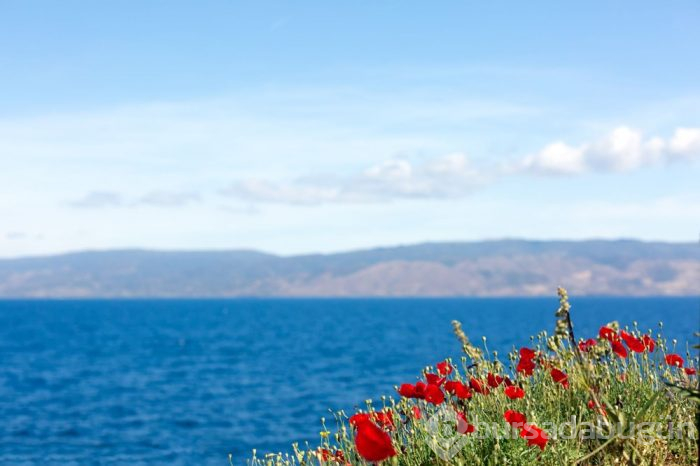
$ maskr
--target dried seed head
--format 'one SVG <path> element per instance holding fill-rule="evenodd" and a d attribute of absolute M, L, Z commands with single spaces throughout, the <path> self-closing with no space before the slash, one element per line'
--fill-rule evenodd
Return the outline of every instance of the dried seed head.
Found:
<path fill-rule="evenodd" d="M 461 343 L 463 352 L 471 359 L 475 362 L 483 360 L 483 356 L 482 351 L 478 348 L 474 347 L 469 340 L 469 339 L 463 330 L 460 322 L 456 320 L 452 320 L 453 331 L 457 338 Z"/>

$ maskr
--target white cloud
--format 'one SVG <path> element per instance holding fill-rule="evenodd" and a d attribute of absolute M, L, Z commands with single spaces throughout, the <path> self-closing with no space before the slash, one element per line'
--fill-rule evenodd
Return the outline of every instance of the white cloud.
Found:
<path fill-rule="evenodd" d="M 199 202 L 201 199 L 199 194 L 195 192 L 181 192 L 159 191 L 153 191 L 144 195 L 133 201 L 131 205 L 137 206 L 142 205 L 166 207 L 177 207 L 192 203 Z"/>
<path fill-rule="evenodd" d="M 320 176 L 300 178 L 290 182 L 279 182 L 257 179 L 246 179 L 235 183 L 221 193 L 249 201 L 296 204 L 318 204 L 334 202 L 363 202 L 386 201 L 403 198 L 454 198 L 464 196 L 486 182 L 486 175 L 472 167 L 465 154 L 454 153 L 416 164 L 404 159 L 393 159 L 371 166 L 357 174 L 348 177 Z"/>
<path fill-rule="evenodd" d="M 510 168 L 509 172 L 528 172 L 540 174 L 569 175 L 576 175 L 592 172 L 628 172 L 661 163 L 669 163 L 680 160 L 690 160 L 700 157 L 700 128 L 678 128 L 668 140 L 658 137 L 645 138 L 641 131 L 622 126 L 615 129 L 606 137 L 599 141 L 572 146 L 563 142 L 556 142 L 548 145 L 535 154 L 527 156 Z"/>
<path fill-rule="evenodd" d="M 671 156 L 676 159 L 681 159 L 688 158 L 693 156 L 697 157 L 700 152 L 700 128 L 677 128 L 671 140 L 669 146 Z"/>
<path fill-rule="evenodd" d="M 123 205 L 124 201 L 119 193 L 108 191 L 91 191 L 79 199 L 67 202 L 70 206 L 78 208 L 95 208 L 118 207 Z"/>
<path fill-rule="evenodd" d="M 615 129 L 602 140 L 575 146 L 559 141 L 548 144 L 535 154 L 506 165 L 483 166 L 477 170 L 463 153 L 455 153 L 430 159 L 418 165 L 406 159 L 391 159 L 369 167 L 354 176 L 307 176 L 288 181 L 254 178 L 243 179 L 223 190 L 222 194 L 253 202 L 300 204 L 310 205 L 339 202 L 372 202 L 414 198 L 461 198 L 499 177 L 533 174 L 540 175 L 582 175 L 593 172 L 606 173 L 624 173 L 650 166 L 700 158 L 700 128 L 677 128 L 669 139 L 658 137 L 645 137 L 640 131 L 623 126 Z"/>
<path fill-rule="evenodd" d="M 29 236 L 27 233 L 23 232 L 10 232 L 6 233 L 5 238 L 9 240 L 21 240 L 25 239 Z"/>
<path fill-rule="evenodd" d="M 556 142 L 546 146 L 535 156 L 530 156 L 525 158 L 520 165 L 525 169 L 545 173 L 578 174 L 585 171 L 584 152 L 581 148 L 572 147 L 562 142 Z"/>
<path fill-rule="evenodd" d="M 325 188 L 321 186 L 305 185 L 300 182 L 286 184 L 257 179 L 247 179 L 236 183 L 226 189 L 222 190 L 222 194 L 251 201 L 257 201 L 275 203 L 298 204 L 316 204 L 336 201 L 339 197 L 339 188 Z"/>
<path fill-rule="evenodd" d="M 153 191 L 132 199 L 127 199 L 120 193 L 109 191 L 90 191 L 82 197 L 68 202 L 68 206 L 79 208 L 99 209 L 101 208 L 124 207 L 154 206 L 157 207 L 177 207 L 200 201 L 200 194 L 193 192 L 183 192 Z"/>

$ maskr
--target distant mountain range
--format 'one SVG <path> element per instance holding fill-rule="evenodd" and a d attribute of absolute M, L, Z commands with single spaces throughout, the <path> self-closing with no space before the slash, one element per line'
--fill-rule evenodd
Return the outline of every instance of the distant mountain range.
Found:
<path fill-rule="evenodd" d="M 605 241 L 548 241 L 501 240 L 477 242 L 434 243 L 371 249 L 343 253 L 281 256 L 246 250 L 196 252 L 133 250 L 82 252 L 51 256 L 0 260 L 0 297 L 188 297 L 289 296 L 522 296 L 554 295 L 557 285 L 566 286 L 572 295 L 700 295 L 700 245 L 693 243 L 668 243 L 627 240 Z"/>

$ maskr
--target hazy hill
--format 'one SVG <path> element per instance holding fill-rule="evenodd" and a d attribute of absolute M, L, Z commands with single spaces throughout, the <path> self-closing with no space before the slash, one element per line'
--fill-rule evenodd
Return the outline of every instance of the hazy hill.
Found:
<path fill-rule="evenodd" d="M 319 254 L 284 257 L 252 251 L 175 252 L 138 250 L 83 252 L 52 256 L 0 260 L 0 297 L 204 297 L 249 296 L 499 296 L 552 295 L 557 285 L 567 286 L 573 295 L 700 295 L 700 245 L 693 243 L 666 243 L 625 240 L 615 241 L 543 241 L 503 240 L 496 241 L 453 243 L 430 243 L 323 255 Z"/>

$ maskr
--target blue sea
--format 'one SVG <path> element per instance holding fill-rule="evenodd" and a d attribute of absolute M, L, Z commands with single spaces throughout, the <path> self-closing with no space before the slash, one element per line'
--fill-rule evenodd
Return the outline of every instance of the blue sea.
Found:
<path fill-rule="evenodd" d="M 485 334 L 490 350 L 506 351 L 529 343 L 529 336 L 543 329 L 553 330 L 557 299 L 321 299 L 0 301 L 0 465 L 113 465 L 117 464 L 226 465 L 232 452 L 235 464 L 243 464 L 254 447 L 260 452 L 290 451 L 291 442 L 317 441 L 321 416 L 329 417 L 329 409 L 354 409 L 367 399 L 393 393 L 394 385 L 415 380 L 421 368 L 449 356 L 459 356 L 459 346 L 451 331 L 450 320 L 459 319 L 475 343 Z M 658 321 L 664 321 L 664 333 L 684 347 L 700 326 L 700 301 L 696 298 L 580 298 L 572 300 L 576 334 L 582 337 L 594 336 L 601 324 L 614 320 L 630 325 L 637 320 L 641 329 L 658 329 Z"/>

